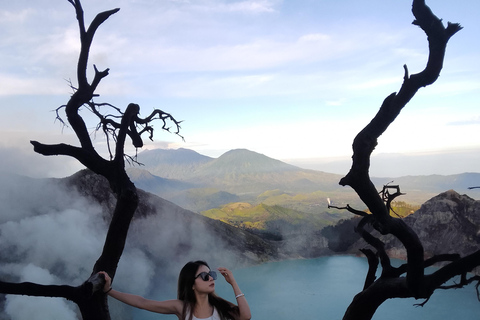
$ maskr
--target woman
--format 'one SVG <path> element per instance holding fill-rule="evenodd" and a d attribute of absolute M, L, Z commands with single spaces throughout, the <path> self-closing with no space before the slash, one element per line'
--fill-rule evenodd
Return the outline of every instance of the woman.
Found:
<path fill-rule="evenodd" d="M 217 276 L 215 271 L 211 271 L 207 263 L 203 261 L 197 261 L 193 262 L 188 262 L 182 269 L 179 276 L 178 283 L 177 300 L 156 301 L 144 298 L 140 296 L 120 292 L 112 289 L 110 276 L 105 272 L 99 272 L 105 276 L 106 281 L 103 291 L 110 296 L 120 301 L 135 307 L 153 312 L 164 314 L 176 314 L 180 320 L 193 320 L 200 319 L 223 320 L 247 320 L 251 318 L 251 314 L 249 306 L 244 295 L 235 280 L 231 271 L 222 267 L 218 269 L 228 283 L 232 286 L 238 305 L 234 304 L 219 297 L 215 293 L 215 281 Z"/>

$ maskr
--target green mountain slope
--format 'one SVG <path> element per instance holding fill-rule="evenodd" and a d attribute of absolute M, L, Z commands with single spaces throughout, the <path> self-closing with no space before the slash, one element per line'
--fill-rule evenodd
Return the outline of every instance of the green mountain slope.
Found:
<path fill-rule="evenodd" d="M 213 208 L 221 206 L 227 203 L 236 202 L 240 200 L 238 196 L 234 194 L 230 193 L 214 188 L 192 188 L 175 194 L 169 197 L 169 200 L 184 208 L 195 212 L 199 212 Z"/>
<path fill-rule="evenodd" d="M 264 155 L 243 149 L 237 149 L 228 152 L 218 158 L 199 167 L 191 179 L 187 179 L 187 181 L 211 185 L 229 192 L 239 194 L 258 194 L 270 189 L 280 189 L 287 192 L 311 192 L 319 190 L 335 190 L 340 189 L 338 182 L 342 176 L 311 170 L 305 170 L 268 157 Z"/>
<path fill-rule="evenodd" d="M 281 240 L 318 231 L 324 227 L 333 223 L 322 216 L 324 215 L 307 213 L 282 207 L 276 205 L 272 206 L 261 204 L 254 206 L 248 203 L 240 202 L 229 204 L 217 209 L 213 209 L 202 212 L 204 216 L 224 222 L 239 228 L 246 229 L 254 233 L 276 240 Z"/>
<path fill-rule="evenodd" d="M 285 163 L 275 159 L 270 158 L 264 155 L 245 149 L 235 149 L 227 152 L 220 156 L 220 157 L 209 162 L 200 168 L 196 175 L 212 175 L 216 176 L 220 175 L 239 174 L 253 174 L 273 172 L 285 172 L 298 171 L 299 168 Z"/>
<path fill-rule="evenodd" d="M 156 149 L 139 153 L 139 161 L 146 165 L 142 167 L 158 177 L 169 179 L 168 181 L 149 179 L 149 183 L 143 183 L 141 177 L 134 182 L 149 191 L 196 212 L 206 210 L 232 202 L 244 201 L 255 205 L 262 202 L 268 205 L 279 205 L 286 208 L 313 213 L 327 211 L 335 221 L 342 217 L 340 213 L 326 210 L 326 198 L 330 198 L 336 205 L 343 206 L 347 204 L 364 211 L 364 206 L 350 187 L 340 187 L 338 183 L 342 176 L 319 171 L 307 170 L 281 162 L 261 154 L 244 149 L 232 150 L 215 159 L 201 155 L 194 151 L 185 149 L 171 150 Z M 480 173 L 464 173 L 464 174 L 445 176 L 411 176 L 395 178 L 371 178 L 379 191 L 385 183 L 399 184 L 404 195 L 396 200 L 419 205 L 438 193 L 451 189 L 464 193 L 474 198 L 480 198 L 480 189 L 468 190 L 468 187 L 480 185 Z M 156 183 L 162 184 L 162 187 L 155 187 Z M 272 194 L 268 194 L 269 190 L 275 190 Z"/>
<path fill-rule="evenodd" d="M 267 190 L 276 189 L 292 192 L 312 192 L 318 190 L 332 190 L 339 189 L 338 182 L 342 176 L 318 171 L 302 169 L 268 157 L 264 155 L 244 149 L 232 150 L 215 159 L 203 156 L 193 151 L 185 149 L 171 150 L 164 150 L 159 149 L 144 151 L 138 155 L 138 159 L 150 173 L 163 178 L 179 180 L 193 184 L 197 187 L 212 187 L 235 194 L 261 193 Z"/>
<path fill-rule="evenodd" d="M 287 208 L 317 215 L 321 214 L 327 220 L 334 222 L 343 219 L 351 217 L 350 213 L 344 210 L 328 209 L 328 203 L 327 199 L 334 199 L 335 203 L 342 205 L 350 204 L 352 206 L 360 210 L 364 210 L 366 208 L 357 195 L 349 190 L 333 191 L 334 192 L 317 191 L 309 193 L 285 193 L 278 189 L 267 191 L 259 195 L 254 203 L 261 203 L 272 206 L 277 205 Z"/>

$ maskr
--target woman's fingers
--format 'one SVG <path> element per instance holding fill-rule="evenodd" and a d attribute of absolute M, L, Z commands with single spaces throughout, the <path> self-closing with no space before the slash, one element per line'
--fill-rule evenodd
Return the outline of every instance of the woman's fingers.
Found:
<path fill-rule="evenodd" d="M 231 283 L 231 282 L 233 279 L 233 273 L 228 269 L 223 267 L 219 267 L 217 270 L 222 274 L 227 282 Z"/>
<path fill-rule="evenodd" d="M 104 277 L 105 279 L 104 292 L 106 288 L 108 290 L 111 286 L 111 278 L 105 271 L 101 271 L 99 272 L 98 273 L 98 274 L 102 274 Z"/>

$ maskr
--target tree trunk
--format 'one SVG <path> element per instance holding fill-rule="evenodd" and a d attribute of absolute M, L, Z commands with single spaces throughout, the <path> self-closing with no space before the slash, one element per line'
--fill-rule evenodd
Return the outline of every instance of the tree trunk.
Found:
<path fill-rule="evenodd" d="M 379 194 L 369 176 L 370 158 L 380 136 L 396 118 L 404 107 L 420 88 L 431 84 L 436 81 L 442 69 L 447 42 L 453 35 L 461 29 L 460 25 L 451 23 L 445 28 L 440 20 L 432 13 L 423 0 L 413 0 L 412 11 L 416 19 L 413 23 L 423 29 L 427 36 L 429 45 L 429 55 L 426 67 L 422 72 L 410 76 L 405 65 L 404 81 L 398 93 L 393 93 L 385 99 L 379 111 L 367 126 L 357 134 L 353 143 L 353 158 L 352 166 L 349 172 L 339 183 L 344 186 L 351 186 L 370 210 L 371 215 L 363 217 L 356 231 L 371 245 L 377 250 L 376 254 L 368 250 L 364 250 L 368 257 L 370 267 L 363 291 L 356 295 L 346 312 L 343 320 L 367 320 L 371 319 L 379 306 L 387 299 L 412 297 L 418 299 L 428 299 L 435 290 L 448 280 L 457 275 L 462 275 L 466 280 L 466 272 L 479 265 L 480 261 L 478 252 L 462 259 L 458 259 L 440 270 L 436 274 L 429 276 L 424 276 L 424 269 L 430 262 L 424 261 L 424 253 L 423 246 L 415 232 L 400 219 L 390 216 L 390 204 L 394 197 L 400 195 L 399 188 L 397 193 L 393 195 L 385 193 L 383 199 Z M 382 234 L 391 234 L 401 241 L 407 252 L 407 263 L 399 268 L 393 268 L 381 241 L 362 228 L 367 223 L 372 224 L 374 228 Z M 379 259 L 383 270 L 381 276 L 375 281 L 373 276 L 378 264 Z M 452 256 L 441 256 L 446 261 L 452 261 Z M 464 281 L 463 285 L 476 278 Z M 351 212 L 360 214 L 354 210 L 347 208 Z M 407 276 L 401 277 L 405 272 Z"/>
<path fill-rule="evenodd" d="M 169 114 L 156 109 L 145 120 L 139 117 L 140 106 L 130 103 L 123 114 L 118 108 L 107 104 L 97 104 L 93 102 L 94 92 L 101 80 L 108 75 L 108 69 L 99 72 L 94 65 L 95 72 L 94 79 L 89 84 L 86 73 L 89 53 L 95 32 L 102 23 L 120 9 L 115 9 L 103 12 L 97 15 L 87 29 L 84 24 L 83 9 L 79 0 L 66 0 L 74 6 L 80 32 L 81 48 L 77 68 L 78 89 L 71 86 L 75 91 L 66 105 L 57 109 L 57 119 L 64 123 L 58 114 L 59 110 L 64 108 L 69 123 L 79 140 L 81 147 L 77 147 L 65 144 L 47 145 L 31 140 L 35 152 L 44 155 L 64 155 L 73 157 L 94 172 L 103 176 L 109 181 L 110 187 L 117 198 L 116 204 L 109 227 L 102 252 L 92 269 L 91 277 L 80 286 L 76 287 L 66 285 L 58 286 L 47 286 L 30 283 L 14 283 L 0 282 L 0 293 L 65 298 L 78 304 L 83 320 L 110 320 L 107 297 L 102 291 L 105 279 L 97 273 L 104 270 L 114 279 L 118 264 L 123 252 L 130 224 L 138 205 L 139 199 L 136 188 L 127 175 L 125 169 L 125 156 L 124 149 L 127 136 L 131 137 L 134 147 L 139 148 L 143 146 L 141 135 L 146 132 L 153 134 L 153 128 L 149 123 L 155 119 L 163 121 L 162 129 L 169 131 L 166 121 L 173 121 L 177 129 L 175 133 L 179 135 L 180 123 Z M 107 138 L 110 155 L 110 160 L 103 159 L 95 150 L 85 123 L 79 112 L 82 107 L 89 108 L 91 112 L 97 116 L 100 122 L 96 127 L 102 129 Z M 106 106 L 119 113 L 120 116 L 103 115 L 99 111 L 100 106 Z M 110 146 L 110 140 L 115 142 L 114 155 Z M 120 118 L 120 123 L 111 120 Z M 144 128 L 139 133 L 137 127 Z"/>

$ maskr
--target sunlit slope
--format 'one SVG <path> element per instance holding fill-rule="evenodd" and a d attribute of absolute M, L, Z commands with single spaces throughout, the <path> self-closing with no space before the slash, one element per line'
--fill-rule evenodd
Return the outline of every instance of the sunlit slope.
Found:
<path fill-rule="evenodd" d="M 208 210 L 202 213 L 203 215 L 213 219 L 220 220 L 231 225 L 244 229 L 246 229 L 258 234 L 268 235 L 271 237 L 282 239 L 301 234 L 305 234 L 320 230 L 324 227 L 333 223 L 320 214 L 314 214 L 286 208 L 276 205 L 272 206 L 261 204 L 254 206 L 248 203 L 239 202 L 226 205 L 220 208 Z"/>

